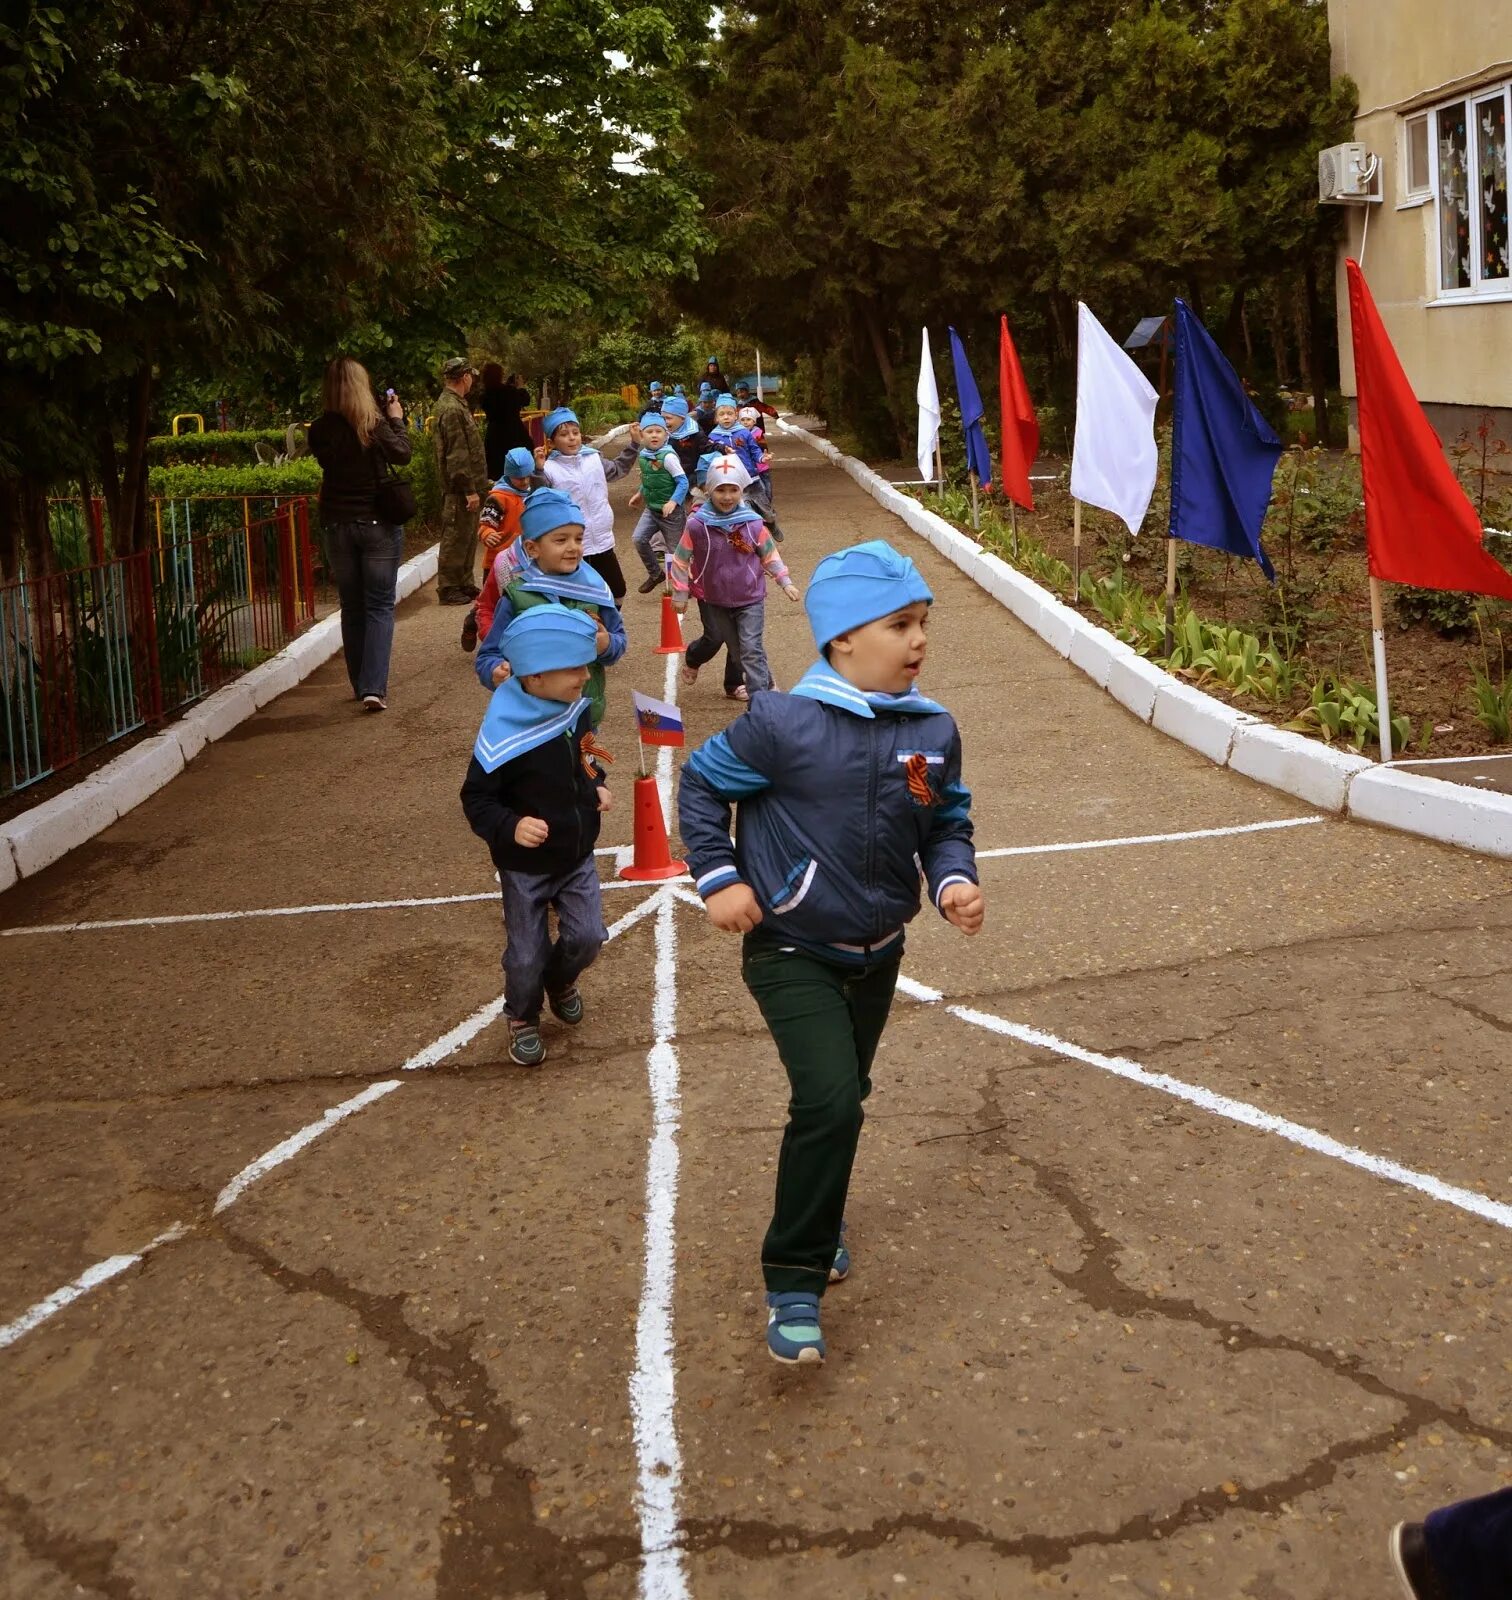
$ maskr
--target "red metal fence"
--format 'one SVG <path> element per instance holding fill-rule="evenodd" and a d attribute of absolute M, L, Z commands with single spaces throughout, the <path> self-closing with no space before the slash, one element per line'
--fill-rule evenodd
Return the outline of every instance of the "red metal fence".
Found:
<path fill-rule="evenodd" d="M 313 562 L 307 500 L 288 500 L 270 515 L 198 536 L 173 539 L 130 556 L 0 585 L 0 689 L 4 717 L 0 725 L 0 786 L 14 792 L 139 729 L 156 723 L 276 652 L 314 618 Z"/>

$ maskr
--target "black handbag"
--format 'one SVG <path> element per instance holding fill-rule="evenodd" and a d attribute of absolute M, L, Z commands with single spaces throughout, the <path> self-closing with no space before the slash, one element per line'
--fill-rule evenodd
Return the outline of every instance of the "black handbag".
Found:
<path fill-rule="evenodd" d="M 374 452 L 375 487 L 374 494 L 374 510 L 378 520 L 389 525 L 403 525 L 418 514 L 418 500 L 409 484 L 392 475 L 386 458 L 375 447 Z"/>

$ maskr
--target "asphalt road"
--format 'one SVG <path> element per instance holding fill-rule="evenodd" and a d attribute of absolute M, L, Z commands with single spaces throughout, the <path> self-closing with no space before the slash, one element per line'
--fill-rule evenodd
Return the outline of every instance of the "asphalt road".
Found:
<path fill-rule="evenodd" d="M 0 1594 L 36 1600 L 229 1596 L 572 1597 L 1191 1596 L 1214 1600 L 1371 1600 L 1390 1594 L 1383 1543 L 1394 1520 L 1512 1481 L 1512 957 L 1512 866 L 1313 814 L 1141 727 L 804 445 L 780 442 L 777 499 L 800 583 L 824 551 L 880 534 L 913 554 L 937 594 L 925 684 L 960 720 L 982 851 L 989 924 L 970 942 L 926 911 L 913 927 L 851 1196 L 854 1275 L 825 1301 L 831 1359 L 822 1371 L 779 1369 L 765 1356 L 758 1261 L 786 1086 L 738 973 L 738 950 L 672 889 L 606 887 L 606 916 L 621 929 L 584 985 L 589 1020 L 534 1072 L 508 1064 L 496 1010 L 500 932 L 490 867 L 456 801 L 483 698 L 432 589 L 402 607 L 389 715 L 356 714 L 334 663 L 271 705 L 96 841 L 0 899 L 5 1036 L 0 1166 Z M 630 596 L 631 655 L 615 672 L 603 742 L 618 756 L 605 847 L 630 840 L 631 687 L 663 693 L 654 597 Z M 780 684 L 792 684 L 813 655 L 800 609 L 773 597 L 767 639 Z M 680 694 L 693 742 L 729 719 L 715 666 Z"/>

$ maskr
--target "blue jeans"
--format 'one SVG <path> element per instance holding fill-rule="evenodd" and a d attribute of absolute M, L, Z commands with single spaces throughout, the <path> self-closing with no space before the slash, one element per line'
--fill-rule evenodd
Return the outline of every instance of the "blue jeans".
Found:
<path fill-rule="evenodd" d="M 1429 1513 L 1424 1524 L 1428 1556 L 1449 1600 L 1503 1600 L 1512 1593 L 1512 1489 L 1505 1489 Z"/>
<path fill-rule="evenodd" d="M 667 516 L 649 507 L 643 509 L 632 533 L 632 541 L 646 569 L 648 577 L 664 578 L 666 558 L 674 551 L 682 535 L 685 518 L 685 508 L 679 505 L 673 514 Z"/>
<path fill-rule="evenodd" d="M 705 630 L 704 638 L 689 646 L 685 658 L 688 664 L 696 666 L 713 657 L 721 644 L 727 648 L 730 661 L 738 664 L 748 694 L 771 688 L 772 678 L 764 647 L 764 600 L 759 600 L 749 605 L 738 607 L 723 607 L 707 601 L 699 603 Z"/>
<path fill-rule="evenodd" d="M 538 874 L 504 871 L 500 874 L 506 944 L 502 959 L 505 981 L 505 1014 L 513 1022 L 536 1024 L 546 993 L 561 994 L 572 988 L 580 975 L 593 963 L 607 939 L 595 856 L 591 853 L 563 874 Z M 558 937 L 551 942 L 547 909 L 557 912 Z"/>
<path fill-rule="evenodd" d="M 339 593 L 343 649 L 348 675 L 355 697 L 386 696 L 393 635 L 397 574 L 403 547 L 403 529 L 376 521 L 332 523 L 325 528 L 330 566 Z"/>

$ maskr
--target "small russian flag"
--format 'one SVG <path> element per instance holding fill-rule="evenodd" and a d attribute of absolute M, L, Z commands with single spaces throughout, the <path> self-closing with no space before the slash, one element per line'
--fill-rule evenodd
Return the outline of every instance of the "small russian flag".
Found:
<path fill-rule="evenodd" d="M 684 745 L 684 724 L 679 710 L 675 705 L 648 697 L 637 691 L 632 691 L 641 742 L 646 745 L 680 747 Z"/>

